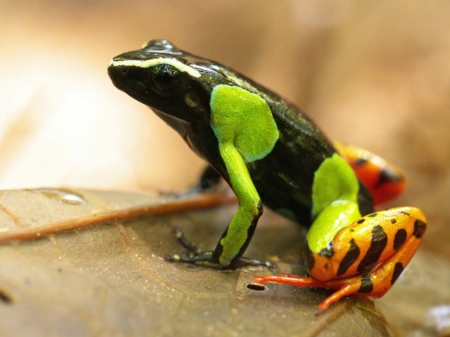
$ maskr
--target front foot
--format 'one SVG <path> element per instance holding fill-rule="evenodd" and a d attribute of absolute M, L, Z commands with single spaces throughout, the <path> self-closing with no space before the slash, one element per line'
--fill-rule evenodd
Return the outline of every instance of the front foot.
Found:
<path fill-rule="evenodd" d="M 197 247 L 194 243 L 185 237 L 180 228 L 175 228 L 175 234 L 177 239 L 181 245 L 185 248 L 188 253 L 187 255 L 183 256 L 176 254 L 169 254 L 165 255 L 164 260 L 169 262 L 178 263 L 183 263 L 223 270 L 233 270 L 249 266 L 264 266 L 270 268 L 276 268 L 276 265 L 268 261 L 264 261 L 242 257 L 238 258 L 229 265 L 221 265 L 218 260 L 219 259 L 214 258 L 214 251 L 203 251 Z"/>

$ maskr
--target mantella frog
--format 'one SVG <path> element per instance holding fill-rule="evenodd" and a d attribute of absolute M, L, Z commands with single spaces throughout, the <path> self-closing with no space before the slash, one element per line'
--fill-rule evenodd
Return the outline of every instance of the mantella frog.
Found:
<path fill-rule="evenodd" d="M 426 220 L 419 208 L 403 207 L 374 212 L 373 199 L 379 203 L 399 194 L 403 188 L 403 177 L 399 171 L 379 158 L 360 149 L 332 143 L 304 113 L 295 106 L 271 91 L 227 67 L 181 50 L 166 40 L 154 40 L 145 44 L 141 49 L 119 55 L 110 61 L 108 72 L 115 86 L 135 99 L 148 106 L 183 138 L 192 150 L 209 163 L 209 167 L 202 177 L 198 190 L 213 186 L 222 178 L 230 185 L 238 200 L 238 209 L 213 251 L 201 252 L 191 247 L 196 253 L 189 256 L 168 255 L 169 260 L 222 269 L 235 269 L 247 264 L 258 263 L 243 256 L 263 211 L 263 204 L 282 215 L 309 227 L 304 255 L 309 272 L 309 277 L 290 275 L 255 277 L 256 282 L 274 282 L 291 284 L 301 287 L 329 288 L 337 290 L 318 306 L 323 309 L 344 296 L 353 294 L 380 297 L 390 289 L 414 254 L 426 229 Z"/>

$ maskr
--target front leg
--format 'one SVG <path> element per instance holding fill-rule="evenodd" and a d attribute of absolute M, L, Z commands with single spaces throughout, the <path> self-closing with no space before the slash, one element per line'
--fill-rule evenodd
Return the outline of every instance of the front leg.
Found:
<path fill-rule="evenodd" d="M 247 247 L 250 242 L 256 227 L 258 220 L 262 214 L 263 210 L 260 198 L 254 186 L 244 160 L 238 150 L 230 143 L 220 145 L 219 149 L 229 174 L 230 184 L 237 197 L 239 204 L 237 211 L 218 243 L 214 251 L 210 252 L 204 252 L 199 250 L 179 232 L 178 234 L 180 242 L 193 254 L 186 256 L 170 255 L 166 256 L 166 260 L 174 262 L 182 262 L 206 266 L 219 269 L 235 269 L 245 265 L 271 265 L 266 262 L 243 258 L 242 256 Z"/>
<path fill-rule="evenodd" d="M 261 97 L 239 87 L 226 85 L 217 85 L 212 91 L 210 104 L 211 110 L 211 127 L 217 139 L 219 152 L 228 175 L 228 181 L 238 200 L 239 206 L 235 215 L 219 241 L 214 251 L 197 254 L 191 257 L 182 257 L 180 261 L 193 263 L 221 269 L 234 269 L 239 267 L 243 264 L 248 264 L 248 259 L 242 258 L 243 254 L 250 242 L 258 221 L 263 211 L 261 200 L 250 176 L 246 163 L 262 159 L 272 151 L 279 137 L 279 132 L 268 103 Z"/>
<path fill-rule="evenodd" d="M 219 147 L 221 155 L 224 160 L 230 179 L 230 183 L 233 190 L 237 197 L 239 203 L 238 210 L 227 228 L 223 234 L 212 256 L 212 261 L 226 267 L 235 265 L 243 254 L 251 240 L 258 221 L 263 212 L 263 208 L 260 198 L 252 181 L 244 160 L 238 150 L 231 144 L 224 144 Z"/>

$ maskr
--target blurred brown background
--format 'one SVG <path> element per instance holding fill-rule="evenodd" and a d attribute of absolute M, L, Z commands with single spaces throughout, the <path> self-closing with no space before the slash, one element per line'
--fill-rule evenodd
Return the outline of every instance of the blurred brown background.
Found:
<path fill-rule="evenodd" d="M 367 148 L 403 167 L 409 176 L 409 188 L 405 196 L 392 204 L 419 206 L 426 212 L 430 226 L 425 241 L 426 247 L 449 257 L 450 253 L 450 173 L 450 2 L 435 0 L 364 1 L 266 0 L 189 1 L 185 0 L 141 1 L 110 1 L 2 0 L 0 4 L 0 103 L 0 187 L 4 189 L 68 185 L 109 189 L 138 190 L 169 188 L 181 189 L 193 184 L 203 165 L 174 132 L 147 109 L 113 87 L 106 73 L 106 67 L 110 58 L 123 52 L 139 48 L 145 41 L 156 38 L 168 39 L 179 47 L 233 67 L 298 104 L 315 120 L 330 137 Z"/>

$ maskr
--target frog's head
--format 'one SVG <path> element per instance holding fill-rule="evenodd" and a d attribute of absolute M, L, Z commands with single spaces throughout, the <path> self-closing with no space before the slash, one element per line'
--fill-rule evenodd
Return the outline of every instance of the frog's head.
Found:
<path fill-rule="evenodd" d="M 144 45 L 142 49 L 122 54 L 111 60 L 108 69 L 109 75 L 115 86 L 142 103 L 149 106 L 162 118 L 181 133 L 180 127 L 185 123 L 197 122 L 201 120 L 209 121 L 209 104 L 211 91 L 214 86 L 223 82 L 223 77 L 217 70 L 215 65 L 208 61 L 187 53 L 178 49 L 166 40 L 152 40 Z"/>

